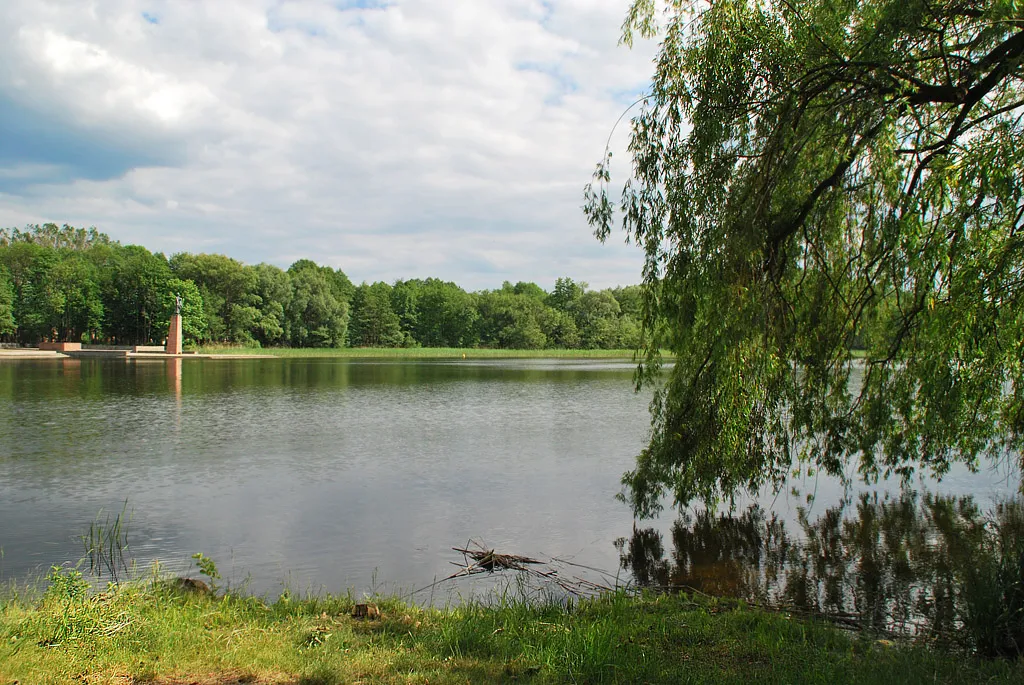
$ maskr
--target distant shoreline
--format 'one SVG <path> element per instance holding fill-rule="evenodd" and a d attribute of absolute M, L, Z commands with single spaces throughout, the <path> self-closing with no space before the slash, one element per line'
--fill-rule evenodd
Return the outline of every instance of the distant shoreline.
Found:
<path fill-rule="evenodd" d="M 269 356 L 285 358 L 321 358 L 325 357 L 348 358 L 376 358 L 435 359 L 441 358 L 466 359 L 534 358 L 539 359 L 624 359 L 632 361 L 638 359 L 634 350 L 560 350 L 556 349 L 522 350 L 483 348 L 266 348 L 227 346 L 200 346 L 196 351 L 202 355 Z"/>
<path fill-rule="evenodd" d="M 228 346 L 201 346 L 182 355 L 168 355 L 156 352 L 123 355 L 129 359 L 168 359 L 181 358 L 188 359 L 231 358 L 251 359 L 262 358 L 335 358 L 367 359 L 598 359 L 640 361 L 641 357 L 633 350 L 609 350 L 601 349 L 579 350 L 525 350 L 481 348 L 269 348 Z M 65 359 L 73 356 L 65 353 L 35 348 L 0 348 L 0 359 Z M 95 357 L 104 356 L 96 352 Z"/>

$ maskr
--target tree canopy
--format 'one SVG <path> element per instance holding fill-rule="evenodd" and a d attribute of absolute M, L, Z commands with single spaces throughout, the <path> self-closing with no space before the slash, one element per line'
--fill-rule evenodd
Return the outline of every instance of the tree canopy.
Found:
<path fill-rule="evenodd" d="M 637 329 L 635 285 L 596 292 L 568 278 L 559 278 L 551 295 L 534 282 L 503 283 L 501 290 L 468 292 L 456 284 L 433 278 L 354 285 L 344 271 L 301 258 L 285 270 L 270 264 L 246 265 L 225 255 L 178 253 L 169 258 L 136 245 L 122 245 L 94 229 L 29 225 L 24 230 L 0 228 L 0 343 L 32 344 L 44 340 L 115 344 L 160 344 L 164 339 L 177 294 L 182 297 L 182 328 L 187 344 L 233 344 L 270 346 L 365 347 L 432 346 L 524 348 L 634 347 Z"/>
<path fill-rule="evenodd" d="M 975 468 L 980 458 L 1019 449 L 1024 428 L 1024 279 L 1022 148 L 1024 144 L 1024 7 L 1019 1 L 917 0 L 765 0 L 667 1 L 663 15 L 652 0 L 634 0 L 624 27 L 624 38 L 662 36 L 651 89 L 632 121 L 632 173 L 621 194 L 621 227 L 646 253 L 641 311 L 646 357 L 638 382 L 654 382 L 661 348 L 674 353 L 674 365 L 657 384 L 652 410 L 652 439 L 624 480 L 626 497 L 640 516 L 654 514 L 667 490 L 678 505 L 781 484 L 795 468 L 843 476 L 852 457 L 865 480 L 893 474 L 907 478 L 922 468 L 941 475 L 957 460 Z M 608 154 L 587 187 L 585 210 L 600 240 L 607 238 L 615 221 Z"/>

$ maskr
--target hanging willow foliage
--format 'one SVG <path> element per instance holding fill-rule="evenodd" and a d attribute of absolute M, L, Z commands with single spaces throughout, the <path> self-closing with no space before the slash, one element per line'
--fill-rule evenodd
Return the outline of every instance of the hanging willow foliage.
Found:
<path fill-rule="evenodd" d="M 679 506 L 698 498 L 707 501 L 782 483 L 793 470 L 855 473 L 868 480 L 893 474 L 907 478 L 921 469 L 941 476 L 957 460 L 976 468 L 980 458 L 1019 448 L 1024 428 L 1024 280 L 1022 177 L 1024 94 L 1024 3 L 1014 0 L 979 3 L 965 0 L 718 0 L 710 2 L 635 0 L 624 27 L 625 43 L 636 35 L 663 37 L 650 93 L 632 122 L 632 176 L 621 193 L 621 223 L 627 237 L 644 248 L 646 362 L 640 383 L 653 383 L 663 348 L 676 356 L 652 402 L 653 439 L 624 478 L 625 495 L 639 515 L 653 515 L 667 490 Z M 585 211 L 600 240 L 607 238 L 615 222 L 608 154 L 586 189 Z"/>

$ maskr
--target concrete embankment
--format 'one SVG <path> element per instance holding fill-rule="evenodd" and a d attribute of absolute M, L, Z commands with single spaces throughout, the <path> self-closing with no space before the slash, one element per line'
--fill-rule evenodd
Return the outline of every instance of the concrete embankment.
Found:
<path fill-rule="evenodd" d="M 134 351 L 130 349 L 72 349 L 61 351 L 32 348 L 6 348 L 0 350 L 0 360 L 9 359 L 63 359 L 67 358 L 86 359 L 115 358 L 129 360 L 145 359 L 150 360 L 183 359 L 240 359 L 273 358 L 273 355 L 258 355 L 246 354 L 230 355 L 220 354 L 216 355 L 188 353 L 174 355 L 156 351 Z"/>
<path fill-rule="evenodd" d="M 66 358 L 67 355 L 53 351 L 41 350 L 34 348 L 10 348 L 6 349 L 0 349 L 0 359 L 29 359 L 48 358 L 52 359 L 59 358 Z"/>

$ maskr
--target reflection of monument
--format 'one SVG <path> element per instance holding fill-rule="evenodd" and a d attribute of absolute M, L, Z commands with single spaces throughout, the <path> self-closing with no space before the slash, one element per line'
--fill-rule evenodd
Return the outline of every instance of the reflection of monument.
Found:
<path fill-rule="evenodd" d="M 182 379 L 182 359 L 166 360 L 169 384 L 173 391 L 176 399 L 180 402 L 181 397 Z"/>
<path fill-rule="evenodd" d="M 165 352 L 169 354 L 181 355 L 183 350 L 182 339 L 182 330 L 181 311 L 183 300 L 179 295 L 175 295 L 175 311 L 171 316 Z"/>

